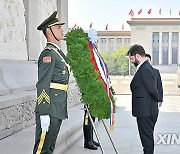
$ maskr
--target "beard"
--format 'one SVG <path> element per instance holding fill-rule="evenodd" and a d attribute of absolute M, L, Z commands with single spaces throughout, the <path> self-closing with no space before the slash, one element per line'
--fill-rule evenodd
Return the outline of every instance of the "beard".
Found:
<path fill-rule="evenodd" d="M 135 62 L 133 62 L 133 63 L 136 68 L 139 64 L 139 62 L 135 56 Z"/>

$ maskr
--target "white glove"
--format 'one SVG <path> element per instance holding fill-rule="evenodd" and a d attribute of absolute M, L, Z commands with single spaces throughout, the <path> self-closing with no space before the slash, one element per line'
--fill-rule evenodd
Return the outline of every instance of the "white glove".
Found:
<path fill-rule="evenodd" d="M 41 123 L 41 127 L 42 131 L 48 132 L 50 124 L 50 116 L 48 115 L 41 115 L 40 118 Z"/>

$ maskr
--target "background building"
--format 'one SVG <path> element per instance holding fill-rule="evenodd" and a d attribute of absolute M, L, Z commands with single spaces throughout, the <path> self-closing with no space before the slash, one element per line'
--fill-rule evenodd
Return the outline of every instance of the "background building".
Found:
<path fill-rule="evenodd" d="M 116 51 L 117 49 L 118 48 L 126 46 L 128 47 L 131 45 L 136 44 L 140 44 L 144 47 L 146 52 L 150 54 L 152 57 L 152 64 L 162 72 L 167 73 L 174 73 L 176 72 L 178 68 L 178 64 L 180 64 L 180 18 L 131 18 L 131 20 L 126 22 L 130 25 L 132 31 L 98 31 L 99 40 L 98 41 L 98 47 L 99 51 L 103 51 L 110 52 Z"/>
<path fill-rule="evenodd" d="M 127 47 L 129 47 L 130 43 L 131 32 L 129 31 L 100 31 L 96 32 L 98 33 L 98 38 L 99 36 L 98 43 L 98 47 L 99 51 L 113 52 L 117 50 L 118 48 L 126 46 Z"/>
<path fill-rule="evenodd" d="M 179 62 L 180 64 L 180 18 L 133 18 L 129 21 L 127 21 L 128 23 L 131 27 L 131 40 L 130 45 L 136 44 L 140 44 L 145 48 L 146 52 L 152 55 L 152 61 L 154 65 L 176 65 L 176 67 Z"/>

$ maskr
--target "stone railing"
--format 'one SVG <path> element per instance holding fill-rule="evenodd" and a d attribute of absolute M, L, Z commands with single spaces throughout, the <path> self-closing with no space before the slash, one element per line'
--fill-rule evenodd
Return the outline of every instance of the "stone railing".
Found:
<path fill-rule="evenodd" d="M 18 61 L 0 60 L 0 139 L 4 138 L 29 126 L 34 124 L 35 122 L 35 117 L 34 112 L 36 101 L 36 92 L 35 85 L 37 81 L 37 65 L 33 62 Z M 80 94 L 77 87 L 75 83 L 75 79 L 71 80 L 68 92 L 68 108 L 72 107 L 80 102 Z"/>

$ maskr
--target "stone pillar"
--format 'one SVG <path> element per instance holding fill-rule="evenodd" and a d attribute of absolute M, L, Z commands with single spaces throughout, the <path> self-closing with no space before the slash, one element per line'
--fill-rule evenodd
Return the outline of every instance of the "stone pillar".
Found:
<path fill-rule="evenodd" d="M 41 23 L 48 17 L 56 10 L 57 10 L 57 0 L 37 0 L 38 2 L 38 13 L 37 11 L 38 17 L 37 15 L 38 19 L 38 24 L 39 22 L 38 26 Z M 46 39 L 42 31 L 37 32 L 39 33 L 40 37 L 39 43 L 40 45 L 40 51 L 42 51 L 46 45 L 47 40 Z"/>
<path fill-rule="evenodd" d="M 98 40 L 97 45 L 99 51 L 101 51 L 101 38 L 99 36 Z"/>
<path fill-rule="evenodd" d="M 179 35 L 179 39 L 178 40 L 179 44 L 178 42 L 178 52 L 177 50 L 178 54 L 178 64 L 180 64 L 180 33 L 177 35 Z"/>
<path fill-rule="evenodd" d="M 117 49 L 117 39 L 118 38 L 114 37 L 114 51 L 118 50 Z"/>
<path fill-rule="evenodd" d="M 159 32 L 159 64 L 162 65 L 162 57 L 163 59 L 162 53 L 163 55 L 162 50 L 162 32 Z"/>
<path fill-rule="evenodd" d="M 152 33 L 150 33 L 149 44 L 149 51 L 146 51 L 151 55 L 152 59 L 152 63 L 153 61 L 153 57 L 152 44 Z"/>
<path fill-rule="evenodd" d="M 122 48 L 124 46 L 125 42 L 125 38 L 123 36 L 122 38 Z"/>
<path fill-rule="evenodd" d="M 106 52 L 110 51 L 109 50 L 109 39 L 110 38 L 106 37 Z"/>
<path fill-rule="evenodd" d="M 28 60 L 37 60 L 40 52 L 40 43 L 39 45 L 40 38 L 40 34 L 38 30 L 37 31 L 37 26 L 40 24 L 38 18 L 37 11 L 38 13 L 38 1 L 36 0 L 22 0 L 24 1 L 25 9 L 26 28 L 26 39 L 28 54 Z"/>
<path fill-rule="evenodd" d="M 172 32 L 169 32 L 169 47 L 168 51 L 169 49 L 168 56 L 168 65 L 171 65 L 172 63 Z"/>
<path fill-rule="evenodd" d="M 57 10 L 59 15 L 58 17 L 60 21 L 65 23 L 66 24 L 62 26 L 64 32 L 64 36 L 68 31 L 68 8 L 67 10 L 68 6 L 68 0 L 57 0 Z M 65 43 L 65 41 L 61 41 L 61 44 L 60 45 L 62 50 L 66 55 L 67 51 L 66 41 Z"/>

